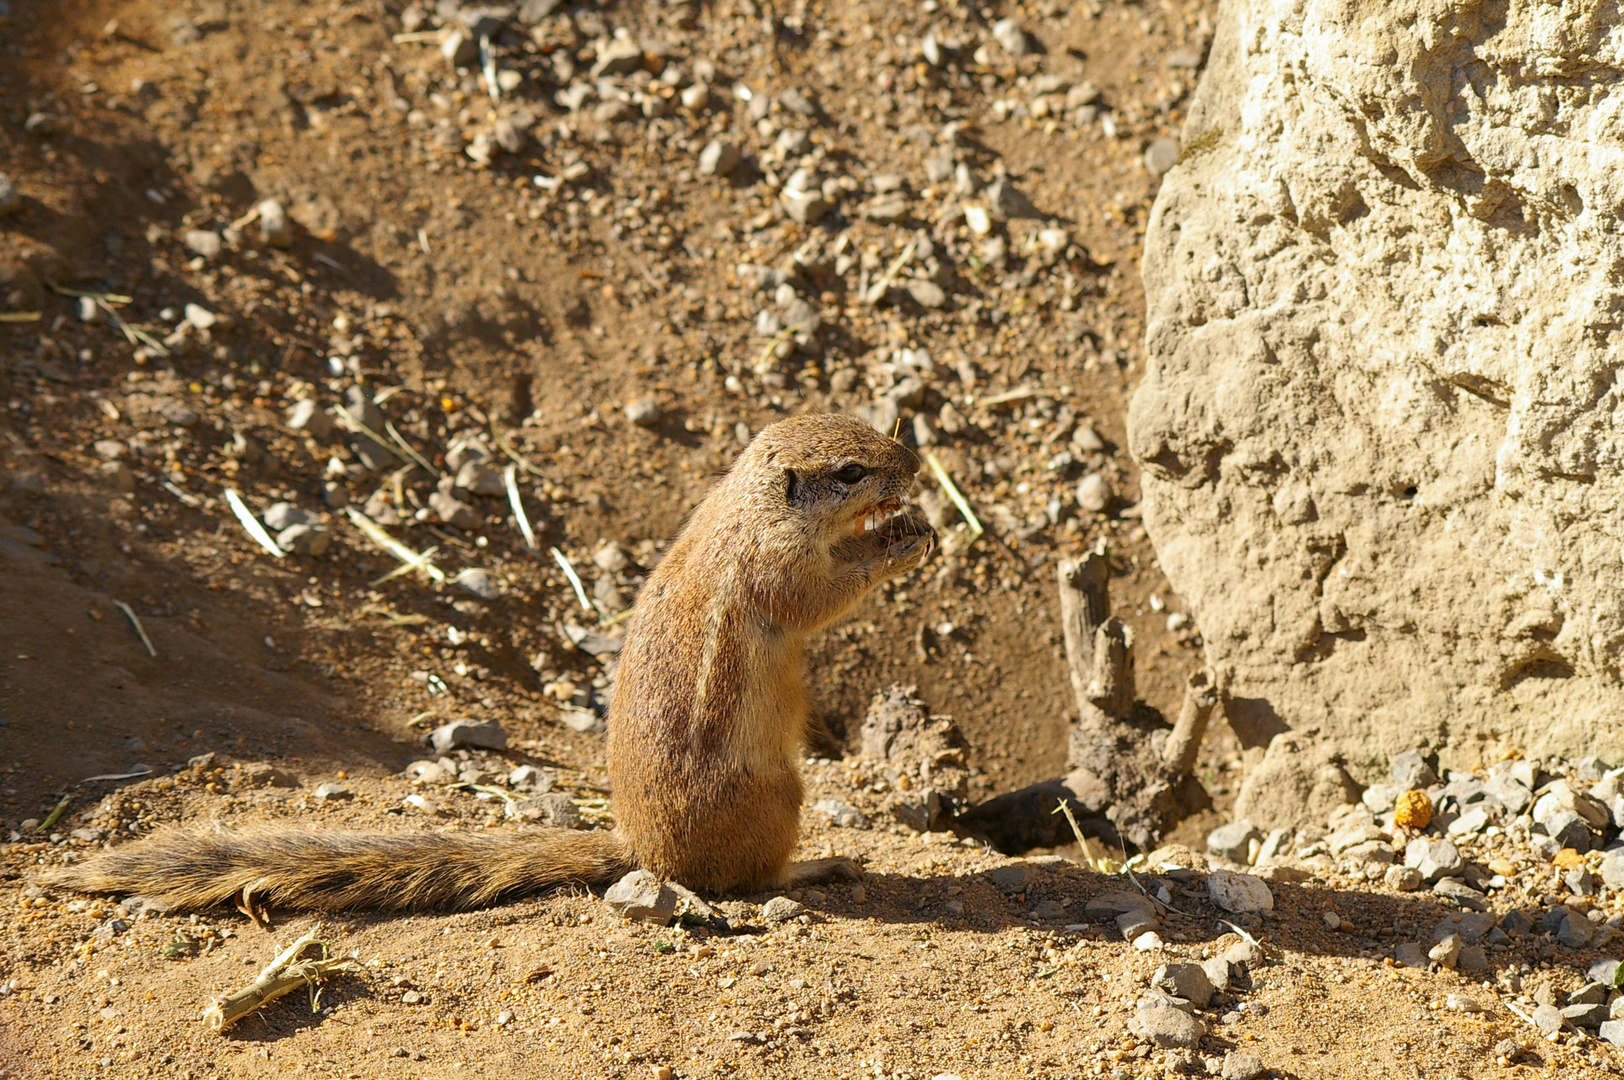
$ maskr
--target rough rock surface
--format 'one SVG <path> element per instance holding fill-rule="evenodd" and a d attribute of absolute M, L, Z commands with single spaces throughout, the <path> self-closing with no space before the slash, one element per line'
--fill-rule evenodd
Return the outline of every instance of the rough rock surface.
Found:
<path fill-rule="evenodd" d="M 1409 0 L 1379 7 L 1308 0 L 1224 0 L 1207 70 L 1183 131 L 1184 158 L 1165 178 L 1148 227 L 1143 269 L 1148 294 L 1147 373 L 1130 410 L 1130 447 L 1144 469 L 1144 520 L 1169 578 L 1197 615 L 1234 730 L 1253 748 L 1289 727 L 1342 747 L 1357 778 L 1374 782 L 1387 753 L 1425 742 L 1445 748 L 1444 765 L 1469 765 L 1501 744 L 1537 753 L 1624 755 L 1624 729 L 1609 721 L 1624 704 L 1624 560 L 1620 556 L 1624 395 L 1618 384 L 1624 260 L 1624 163 L 1617 116 L 1624 105 L 1624 50 L 1615 25 L 1587 4 Z"/>

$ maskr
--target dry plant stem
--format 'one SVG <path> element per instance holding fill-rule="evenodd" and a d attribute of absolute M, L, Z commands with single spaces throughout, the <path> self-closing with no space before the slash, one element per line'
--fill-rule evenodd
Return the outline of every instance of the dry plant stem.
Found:
<path fill-rule="evenodd" d="M 1169 767 L 1171 775 L 1182 776 L 1193 771 L 1201 743 L 1218 699 L 1213 672 L 1204 668 L 1190 675 L 1180 713 L 1163 749 L 1163 759 Z"/>
<path fill-rule="evenodd" d="M 348 958 L 295 961 L 302 952 L 313 944 L 320 944 L 325 951 L 327 943 L 316 940 L 323 929 L 320 925 L 300 937 L 262 970 L 254 981 L 247 986 L 212 1002 L 204 1009 L 202 1018 L 211 1031 L 220 1031 L 257 1009 L 303 986 L 313 986 L 329 975 L 355 969 L 355 962 Z"/>
<path fill-rule="evenodd" d="M 157 652 L 138 616 L 128 604 L 122 601 L 114 600 L 113 603 L 124 613 L 139 637 L 151 657 L 156 658 Z"/>
<path fill-rule="evenodd" d="M 1107 555 L 1092 553 L 1075 562 L 1062 560 L 1058 568 L 1062 627 L 1071 681 L 1081 718 L 1086 720 L 1121 717 L 1133 706 L 1135 694 L 1130 643 L 1124 624 L 1111 617 L 1108 586 L 1109 566 Z"/>

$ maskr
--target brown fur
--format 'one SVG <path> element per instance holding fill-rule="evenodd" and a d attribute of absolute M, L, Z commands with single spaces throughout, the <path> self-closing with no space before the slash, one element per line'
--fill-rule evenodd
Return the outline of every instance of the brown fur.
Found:
<path fill-rule="evenodd" d="M 618 824 L 615 833 L 551 831 L 530 834 L 324 833 L 265 828 L 207 836 L 174 829 L 51 875 L 50 882 L 83 891 L 140 893 L 183 909 L 213 906 L 243 895 L 274 907 L 328 910 L 480 907 L 570 882 L 605 885 L 636 866 L 699 890 L 739 891 L 856 873 L 846 859 L 791 864 L 803 794 L 798 765 L 810 716 L 801 680 L 805 637 L 843 615 L 877 585 L 914 567 L 930 549 L 935 534 L 910 507 L 879 529 L 857 534 L 853 525 L 868 509 L 907 496 L 919 463 L 910 451 L 854 419 L 829 414 L 786 419 L 763 430 L 695 512 L 640 593 L 623 651 L 609 721 L 609 765 Z M 836 474 L 853 465 L 865 473 L 856 481 Z"/>

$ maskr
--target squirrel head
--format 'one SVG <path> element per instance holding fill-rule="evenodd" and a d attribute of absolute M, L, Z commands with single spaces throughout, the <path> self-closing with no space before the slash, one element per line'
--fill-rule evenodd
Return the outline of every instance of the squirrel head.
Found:
<path fill-rule="evenodd" d="M 802 543 L 810 536 L 820 538 L 837 562 L 857 561 L 889 545 L 918 546 L 921 558 L 935 534 L 907 500 L 919 468 L 919 458 L 905 446 L 852 417 L 829 413 L 793 417 L 765 427 L 739 457 L 731 476 L 747 485 L 746 499 L 762 518 L 793 528 Z"/>

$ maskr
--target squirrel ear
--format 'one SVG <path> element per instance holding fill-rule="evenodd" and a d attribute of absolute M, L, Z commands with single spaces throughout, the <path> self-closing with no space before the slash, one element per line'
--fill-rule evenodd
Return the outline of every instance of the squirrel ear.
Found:
<path fill-rule="evenodd" d="M 797 505 L 803 490 L 803 486 L 794 469 L 785 469 L 785 493 L 787 503 L 792 506 Z"/>

